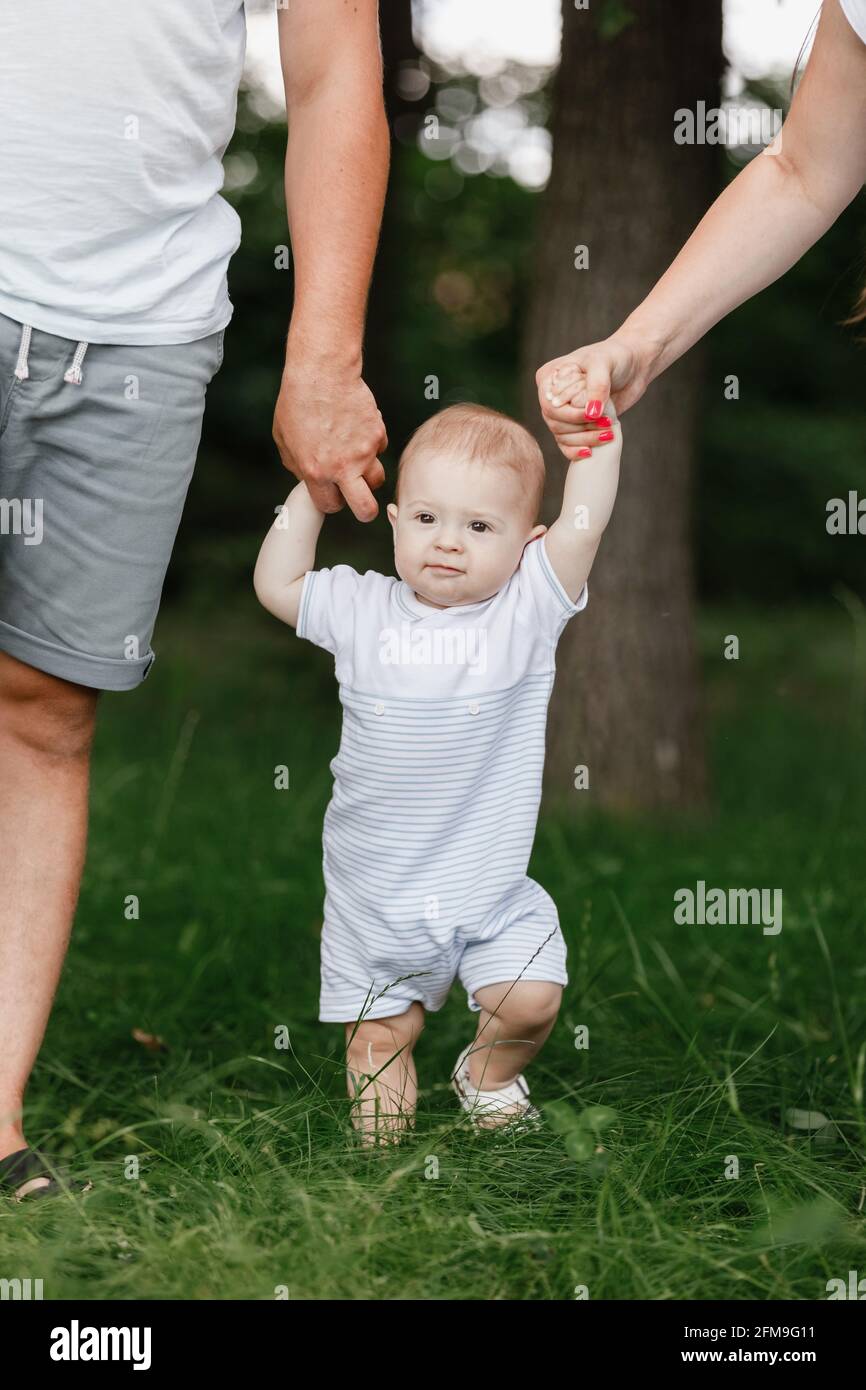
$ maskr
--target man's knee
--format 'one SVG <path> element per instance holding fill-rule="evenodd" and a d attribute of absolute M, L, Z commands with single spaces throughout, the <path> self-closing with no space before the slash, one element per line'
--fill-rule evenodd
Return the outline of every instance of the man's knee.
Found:
<path fill-rule="evenodd" d="M 411 1052 L 424 1026 L 425 1014 L 423 1006 L 417 1000 L 402 1014 L 374 1020 L 364 1020 L 358 1025 L 346 1024 L 346 1038 L 350 1057 L 366 1062 L 372 1057 L 381 1066 L 399 1051 L 404 1057 Z"/>
<path fill-rule="evenodd" d="M 93 737 L 98 691 L 49 675 L 0 651 L 0 734 L 12 739 L 40 755 L 60 760 L 80 759 L 88 757 Z"/>

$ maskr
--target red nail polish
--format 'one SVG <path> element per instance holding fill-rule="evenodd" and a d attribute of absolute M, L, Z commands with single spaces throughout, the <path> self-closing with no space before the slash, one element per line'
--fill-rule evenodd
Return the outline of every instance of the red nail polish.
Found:
<path fill-rule="evenodd" d="M 599 442 L 610 442 L 614 437 L 613 430 L 608 430 L 599 434 Z"/>
<path fill-rule="evenodd" d="M 592 449 L 587 447 L 583 447 L 578 450 L 577 458 L 584 458 L 591 457 L 592 453 Z"/>
<path fill-rule="evenodd" d="M 602 408 L 603 404 L 601 400 L 590 400 L 586 406 L 585 411 L 585 417 L 588 419 L 594 419 L 601 415 Z"/>
<path fill-rule="evenodd" d="M 603 416 L 598 417 L 598 423 L 600 426 L 611 427 L 611 421 L 609 417 Z"/>

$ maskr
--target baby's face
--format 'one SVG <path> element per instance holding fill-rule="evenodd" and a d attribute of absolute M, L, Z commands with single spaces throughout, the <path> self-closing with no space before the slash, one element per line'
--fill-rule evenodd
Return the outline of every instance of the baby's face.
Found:
<path fill-rule="evenodd" d="M 387 513 L 394 532 L 395 566 L 400 577 L 412 587 L 419 599 L 439 608 L 480 602 L 494 595 L 513 576 L 526 543 L 546 530 L 545 525 L 532 525 L 520 475 L 510 468 L 498 468 L 449 455 L 428 455 L 421 453 L 405 468 L 400 481 L 400 502 L 388 504 Z"/>

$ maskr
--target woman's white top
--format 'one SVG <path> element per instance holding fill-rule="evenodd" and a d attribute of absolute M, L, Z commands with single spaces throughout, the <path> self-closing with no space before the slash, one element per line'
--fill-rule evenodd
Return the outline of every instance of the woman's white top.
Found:
<path fill-rule="evenodd" d="M 866 44 L 866 0 L 839 0 L 843 11 L 855 32 L 862 41 Z"/>

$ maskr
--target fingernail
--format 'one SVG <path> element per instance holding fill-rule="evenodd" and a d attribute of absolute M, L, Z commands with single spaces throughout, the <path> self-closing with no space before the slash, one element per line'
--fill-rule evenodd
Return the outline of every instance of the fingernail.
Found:
<path fill-rule="evenodd" d="M 585 417 L 589 419 L 595 418 L 601 415 L 602 407 L 603 404 L 601 400 L 592 400 L 588 402 L 585 411 Z"/>
<path fill-rule="evenodd" d="M 610 430 L 602 432 L 599 436 L 599 442 L 603 443 L 612 441 L 614 437 L 614 433 Z"/>
<path fill-rule="evenodd" d="M 598 419 L 598 425 L 610 427 L 611 425 L 611 419 L 605 416 L 600 416 Z"/>
<path fill-rule="evenodd" d="M 591 457 L 592 453 L 592 449 L 587 447 L 583 447 L 578 450 L 577 457 L 580 458 L 584 458 Z"/>

